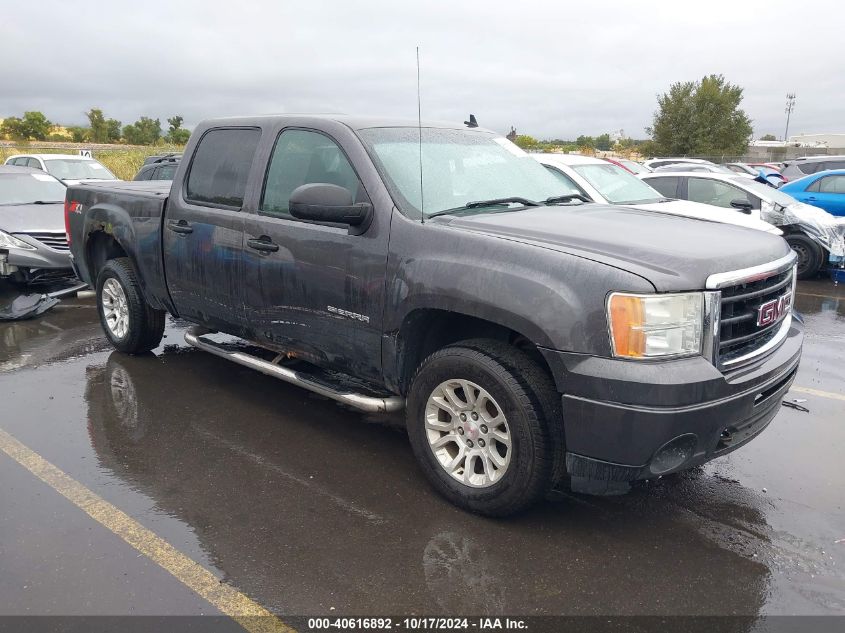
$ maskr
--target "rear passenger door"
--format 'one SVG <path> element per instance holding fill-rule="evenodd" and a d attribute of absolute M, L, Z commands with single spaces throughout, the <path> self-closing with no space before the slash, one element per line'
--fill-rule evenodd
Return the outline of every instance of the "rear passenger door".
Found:
<path fill-rule="evenodd" d="M 169 293 L 180 316 L 229 333 L 241 335 L 244 321 L 242 289 L 243 205 L 248 186 L 261 186 L 248 182 L 261 135 L 260 129 L 251 127 L 210 128 L 202 136 L 195 149 L 181 189 L 169 198 L 163 230 L 163 243 L 165 270 Z"/>
<path fill-rule="evenodd" d="M 248 289 L 246 300 L 247 316 L 256 339 L 281 349 L 295 352 L 298 357 L 318 365 L 373 379 L 381 378 L 381 340 L 390 209 L 374 207 L 375 218 L 369 228 L 362 235 L 349 235 L 349 227 L 298 220 L 289 214 L 288 201 L 293 190 L 304 184 L 328 183 L 344 187 L 351 192 L 354 202 L 372 202 L 348 156 L 357 139 L 347 138 L 341 141 L 321 131 L 288 127 L 279 132 L 269 158 L 262 195 L 245 221 L 244 276 Z"/>

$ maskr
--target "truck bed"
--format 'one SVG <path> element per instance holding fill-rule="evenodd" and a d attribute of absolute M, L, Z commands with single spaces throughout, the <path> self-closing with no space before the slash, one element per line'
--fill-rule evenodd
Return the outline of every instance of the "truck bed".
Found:
<path fill-rule="evenodd" d="M 171 188 L 172 182 L 165 180 L 158 180 L 156 181 L 116 181 L 88 182 L 83 185 L 79 185 L 73 186 L 74 189 L 83 187 L 87 190 L 92 191 L 125 192 L 134 196 L 139 195 L 147 195 L 157 197 L 167 197 Z"/>
<path fill-rule="evenodd" d="M 113 236 L 135 264 L 141 287 L 149 304 L 160 309 L 169 309 L 162 257 L 161 228 L 166 205 L 172 185 L 171 181 L 104 181 L 70 186 L 67 191 L 67 200 L 79 203 L 78 211 L 67 214 L 71 253 L 76 270 L 81 279 L 92 285 L 96 284 L 97 265 L 105 253 L 87 248 L 98 235 Z"/>

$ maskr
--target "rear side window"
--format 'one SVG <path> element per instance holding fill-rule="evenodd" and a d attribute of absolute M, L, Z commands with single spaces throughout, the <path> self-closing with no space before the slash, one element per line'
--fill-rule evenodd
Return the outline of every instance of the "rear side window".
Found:
<path fill-rule="evenodd" d="M 678 198 L 678 185 L 680 181 L 680 177 L 662 177 L 658 178 L 654 178 L 646 179 L 645 182 L 665 197 L 670 198 Z"/>
<path fill-rule="evenodd" d="M 815 161 L 811 162 L 796 163 L 796 167 L 802 172 L 806 174 L 810 174 L 827 169 L 824 161 Z"/>
<path fill-rule="evenodd" d="M 291 194 L 297 187 L 307 184 L 318 183 L 325 183 L 337 185 L 347 189 L 356 203 L 368 200 L 356 173 L 340 147 L 329 137 L 314 131 L 292 129 L 283 131 L 277 140 L 267 173 L 265 188 L 259 212 L 264 215 L 291 218 L 288 207 Z"/>
<path fill-rule="evenodd" d="M 172 180 L 175 174 L 176 168 L 176 164 L 166 164 L 168 165 L 163 165 L 158 168 L 155 178 L 158 180 Z"/>
<path fill-rule="evenodd" d="M 845 169 L 845 160 L 833 160 L 831 161 L 825 161 L 825 170 L 840 169 Z"/>
<path fill-rule="evenodd" d="M 248 177 L 260 138 L 261 131 L 257 128 L 223 128 L 210 130 L 204 134 L 197 148 L 192 161 L 187 181 L 185 194 L 188 201 L 195 204 L 239 209 L 243 204 L 244 196 Z"/>
<path fill-rule="evenodd" d="M 817 181 L 820 185 L 818 191 L 822 193 L 831 193 L 840 194 L 845 193 L 845 176 L 836 175 L 832 176 L 826 176 Z"/>

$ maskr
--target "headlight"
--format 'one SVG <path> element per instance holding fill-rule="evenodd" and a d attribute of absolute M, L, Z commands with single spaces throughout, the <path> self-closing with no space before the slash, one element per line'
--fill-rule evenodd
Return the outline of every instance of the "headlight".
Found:
<path fill-rule="evenodd" d="M 687 356 L 701 353 L 704 303 L 702 293 L 667 294 L 663 295 L 641 295 L 621 293 L 612 293 L 608 299 L 607 308 L 613 354 L 617 357 L 639 359 L 673 356 Z"/>
<path fill-rule="evenodd" d="M 37 248 L 7 233 L 0 231 L 0 248 L 13 249 L 33 250 L 37 250 Z"/>

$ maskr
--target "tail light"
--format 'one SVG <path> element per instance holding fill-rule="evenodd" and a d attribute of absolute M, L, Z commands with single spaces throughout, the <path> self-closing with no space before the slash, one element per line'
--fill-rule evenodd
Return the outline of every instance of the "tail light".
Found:
<path fill-rule="evenodd" d="M 79 202 L 65 199 L 64 208 L 64 215 L 66 235 L 68 245 L 71 245 L 71 234 L 69 217 L 71 213 L 81 213 L 82 206 Z"/>

